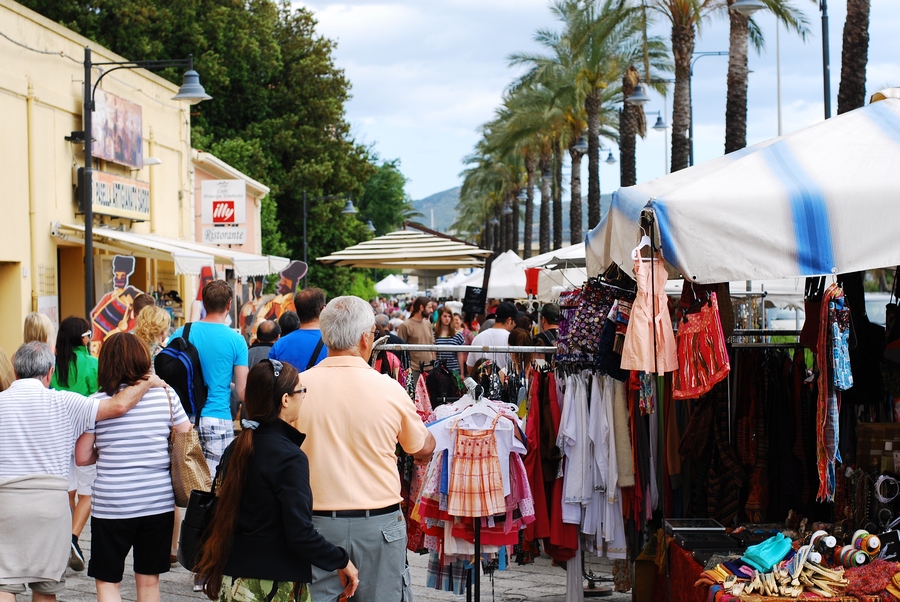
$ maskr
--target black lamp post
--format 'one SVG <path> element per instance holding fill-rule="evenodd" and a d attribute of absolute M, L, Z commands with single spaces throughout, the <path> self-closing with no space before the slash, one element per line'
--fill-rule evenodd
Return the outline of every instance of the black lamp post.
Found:
<path fill-rule="evenodd" d="M 92 114 L 95 108 L 94 98 L 97 86 L 104 77 L 115 70 L 144 68 L 150 70 L 162 69 L 172 67 L 187 67 L 183 77 L 183 83 L 173 100 L 184 100 L 192 104 L 212 98 L 205 91 L 199 81 L 199 75 L 193 68 L 192 55 L 185 59 L 111 62 L 93 63 L 91 59 L 91 47 L 85 47 L 84 60 L 83 117 L 84 163 L 81 198 L 84 214 L 85 232 L 84 236 L 85 256 L 85 316 L 90 322 L 90 315 L 94 305 L 93 244 L 92 175 Z M 103 72 L 92 85 L 92 70 L 93 66 L 114 66 Z"/>

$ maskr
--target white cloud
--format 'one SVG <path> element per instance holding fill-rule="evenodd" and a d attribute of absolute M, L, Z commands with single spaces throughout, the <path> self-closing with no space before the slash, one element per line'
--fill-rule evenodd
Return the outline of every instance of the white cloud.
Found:
<path fill-rule="evenodd" d="M 404 174 L 411 179 L 407 192 L 415 199 L 458 184 L 463 157 L 471 152 L 478 139 L 477 127 L 492 118 L 504 90 L 517 74 L 506 65 L 511 52 L 540 50 L 532 38 L 537 28 L 557 28 L 546 0 L 346 0 L 308 0 L 294 4 L 311 8 L 319 22 L 317 32 L 338 42 L 335 57 L 338 67 L 345 69 L 354 89 L 346 112 L 357 139 L 373 144 L 383 158 L 400 158 Z M 823 119 L 821 29 L 817 5 L 805 0 L 795 0 L 794 5 L 804 11 L 811 24 L 807 43 L 781 29 L 782 131 L 789 133 Z M 697 62 L 693 84 L 696 162 L 712 158 L 723 153 L 727 57 L 708 57 Z M 761 56 L 751 51 L 748 97 L 748 144 L 752 144 L 777 135 L 775 25 L 772 15 L 756 13 L 768 46 Z M 900 26 L 899 0 L 872 0 L 867 88 L 870 93 L 889 85 L 900 85 L 900 64 L 896 61 L 895 38 Z M 640 181 L 663 175 L 665 146 L 660 135 L 651 131 L 646 139 L 638 142 L 638 172 Z M 836 112 L 845 5 L 832 2 L 830 18 L 832 112 Z M 728 20 L 718 19 L 708 22 L 696 44 L 696 51 L 728 50 Z M 618 186 L 618 165 L 601 165 L 601 184 L 604 194 Z M 666 110 L 665 121 L 671 123 L 671 103 L 658 98 L 646 110 Z M 651 30 L 668 41 L 670 36 L 664 23 Z"/>

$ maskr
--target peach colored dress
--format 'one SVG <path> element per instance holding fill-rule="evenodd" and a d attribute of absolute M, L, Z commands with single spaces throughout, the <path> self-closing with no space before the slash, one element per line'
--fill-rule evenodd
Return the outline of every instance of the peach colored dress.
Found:
<path fill-rule="evenodd" d="M 665 291 L 667 272 L 660 258 L 649 261 L 637 259 L 635 263 L 634 271 L 638 290 L 636 299 L 633 306 L 622 352 L 621 368 L 649 373 L 660 373 L 676 371 L 678 367 L 676 343 Z M 653 292 L 655 292 L 656 316 L 653 315 L 654 303 Z M 656 344 L 654 348 L 654 332 L 656 337 Z"/>

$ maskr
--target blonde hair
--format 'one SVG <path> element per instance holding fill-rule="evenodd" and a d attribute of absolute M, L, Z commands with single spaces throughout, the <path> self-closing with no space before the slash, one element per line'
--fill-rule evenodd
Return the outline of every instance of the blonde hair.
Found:
<path fill-rule="evenodd" d="M 43 314 L 39 314 L 35 312 L 31 312 L 26 316 L 24 324 L 24 343 L 35 341 L 46 343 L 53 345 L 55 341 L 55 329 L 53 324 L 49 317 Z"/>
<path fill-rule="evenodd" d="M 171 316 L 166 310 L 154 305 L 146 307 L 138 314 L 134 334 L 149 346 L 155 343 L 160 334 L 168 331 L 171 323 Z"/>
<path fill-rule="evenodd" d="M 0 391 L 6 390 L 15 379 L 15 375 L 13 366 L 9 358 L 3 349 L 0 347 Z"/>

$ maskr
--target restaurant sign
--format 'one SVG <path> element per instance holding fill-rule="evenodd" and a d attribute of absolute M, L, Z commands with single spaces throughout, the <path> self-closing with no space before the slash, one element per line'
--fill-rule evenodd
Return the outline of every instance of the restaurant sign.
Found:
<path fill-rule="evenodd" d="M 247 232 L 245 227 L 203 227 L 202 232 L 202 242 L 207 244 L 226 245 L 244 245 L 247 241 Z"/>
<path fill-rule="evenodd" d="M 244 180 L 234 179 L 236 180 L 205 180 L 201 182 L 202 208 L 202 225 L 211 225 L 242 224 L 246 222 L 246 184 Z"/>

